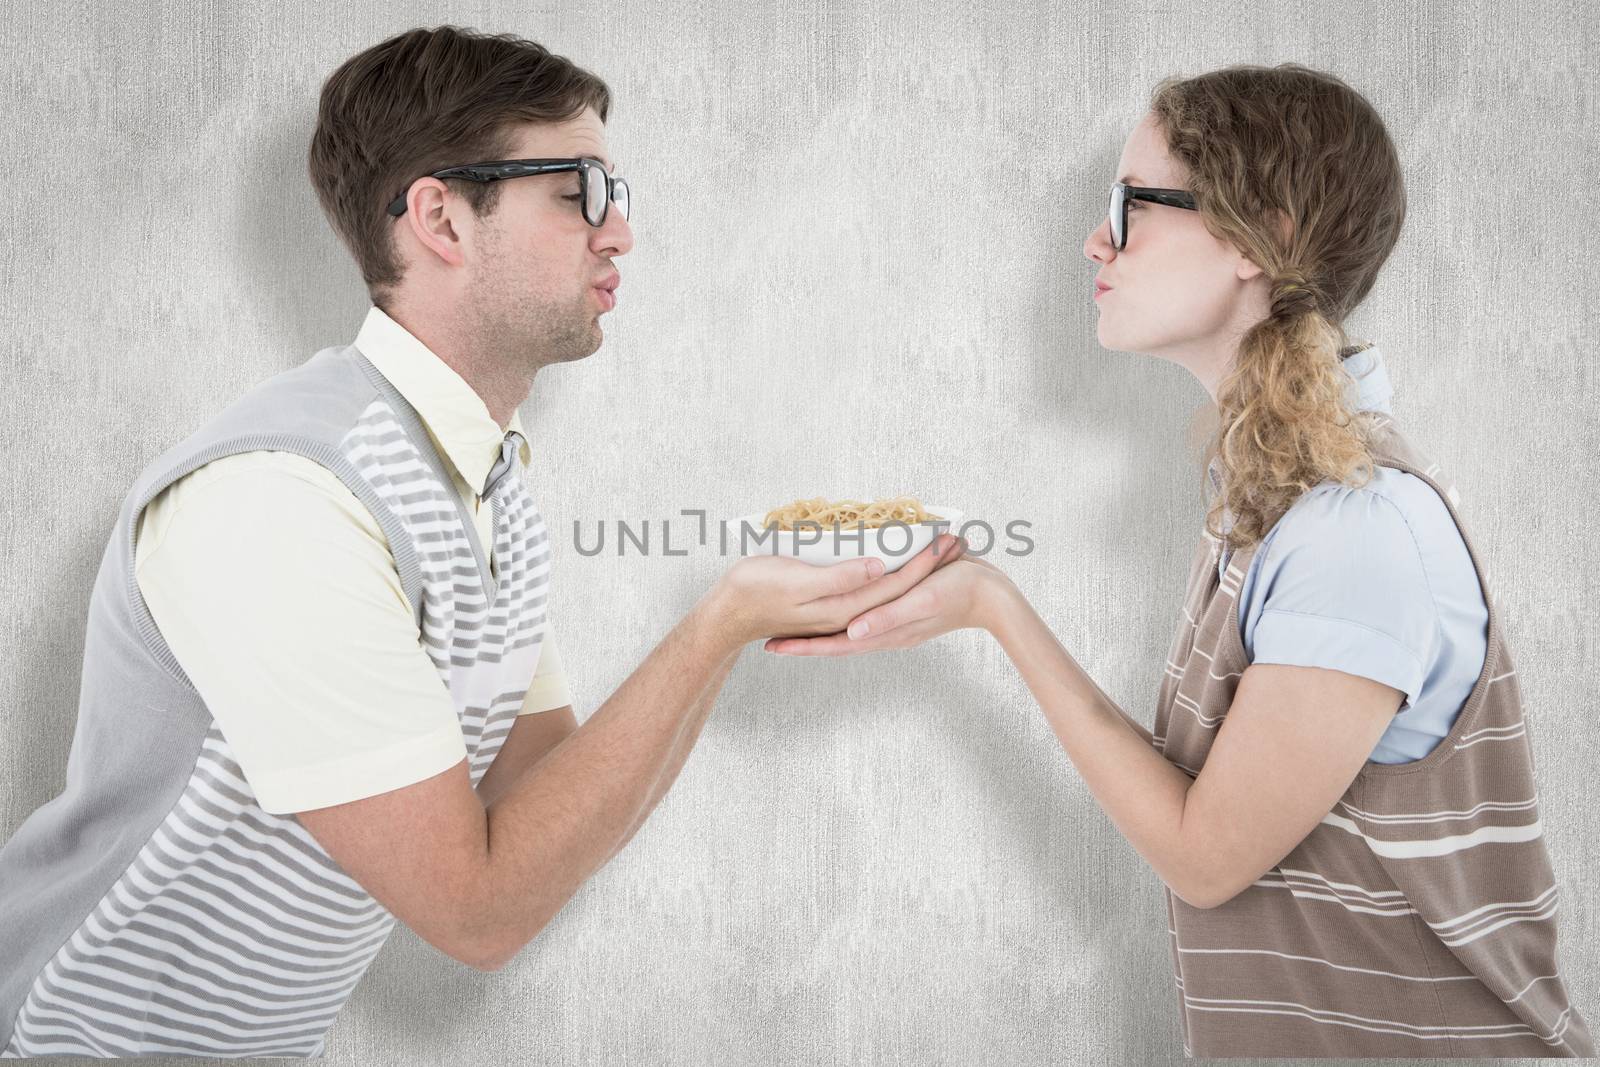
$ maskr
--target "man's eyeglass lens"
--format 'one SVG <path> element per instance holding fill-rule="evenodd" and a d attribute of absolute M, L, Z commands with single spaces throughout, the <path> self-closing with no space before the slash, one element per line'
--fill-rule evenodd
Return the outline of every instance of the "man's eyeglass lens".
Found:
<path fill-rule="evenodd" d="M 625 220 L 629 217 L 629 190 L 625 180 L 608 176 L 601 167 L 591 164 L 584 167 L 585 194 L 584 211 L 585 218 L 591 225 L 598 226 L 602 224 L 606 213 L 608 199 L 615 204 Z"/>

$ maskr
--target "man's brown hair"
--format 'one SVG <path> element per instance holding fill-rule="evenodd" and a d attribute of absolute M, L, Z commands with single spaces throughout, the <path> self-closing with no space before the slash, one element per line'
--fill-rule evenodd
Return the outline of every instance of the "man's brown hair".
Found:
<path fill-rule="evenodd" d="M 601 79 L 537 43 L 509 34 L 489 35 L 454 26 L 406 30 L 348 59 L 328 77 L 321 90 L 317 123 L 308 152 L 308 175 L 333 228 L 355 257 L 373 302 L 381 307 L 404 274 L 391 238 L 394 219 L 384 208 L 415 179 L 445 167 L 502 158 L 512 153 L 517 124 L 565 122 L 591 106 L 605 122 L 610 106 L 610 91 Z M 448 179 L 480 218 L 494 211 L 502 183 Z"/>

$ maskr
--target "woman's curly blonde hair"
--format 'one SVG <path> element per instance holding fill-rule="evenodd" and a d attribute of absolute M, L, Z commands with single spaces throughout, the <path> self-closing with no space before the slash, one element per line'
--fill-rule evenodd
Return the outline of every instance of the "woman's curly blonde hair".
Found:
<path fill-rule="evenodd" d="M 1361 486 L 1373 477 L 1371 418 L 1347 405 L 1346 390 L 1352 379 L 1340 363 L 1346 340 L 1342 322 L 1367 294 L 1398 238 L 1405 215 L 1405 196 L 1398 156 L 1382 121 L 1368 101 L 1339 78 L 1294 64 L 1271 67 L 1240 65 L 1189 78 L 1164 80 L 1153 94 L 1152 113 L 1174 159 L 1187 170 L 1187 184 L 1209 231 L 1260 265 L 1271 285 L 1271 312 L 1242 337 L 1233 368 L 1217 389 L 1217 428 L 1205 455 L 1205 467 L 1219 456 L 1224 485 L 1206 515 L 1206 530 L 1236 550 L 1257 543 L 1302 493 L 1326 479 Z M 1222 529 L 1223 513 L 1232 517 L 1231 528 Z"/>

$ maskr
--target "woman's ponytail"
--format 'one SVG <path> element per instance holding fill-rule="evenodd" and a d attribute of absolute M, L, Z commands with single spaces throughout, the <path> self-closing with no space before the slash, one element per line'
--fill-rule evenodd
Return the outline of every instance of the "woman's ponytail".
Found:
<path fill-rule="evenodd" d="M 1231 371 L 1217 387 L 1216 428 L 1203 465 L 1220 460 L 1222 489 L 1207 509 L 1206 530 L 1235 549 L 1258 543 L 1301 494 L 1325 480 L 1363 486 L 1375 473 L 1371 449 L 1375 420 L 1350 408 L 1352 378 L 1340 365 L 1346 316 L 1365 298 L 1399 235 L 1405 214 L 1405 194 L 1398 158 L 1384 125 L 1368 101 L 1340 79 L 1292 63 L 1273 67 L 1239 66 L 1160 83 L 1151 110 L 1212 234 L 1233 246 L 1261 268 L 1270 284 L 1268 313 L 1242 336 Z"/>
<path fill-rule="evenodd" d="M 1297 270 L 1285 270 L 1273 278 L 1270 314 L 1255 325 L 1241 339 L 1233 370 L 1218 388 L 1218 434 L 1207 457 L 1220 456 L 1225 473 L 1223 489 L 1207 510 L 1206 529 L 1236 549 L 1257 543 L 1301 494 L 1328 477 L 1357 486 L 1366 484 L 1374 472 L 1370 449 L 1370 423 L 1350 410 L 1346 392 L 1351 379 L 1341 366 L 1342 332 L 1327 319 L 1314 281 Z"/>

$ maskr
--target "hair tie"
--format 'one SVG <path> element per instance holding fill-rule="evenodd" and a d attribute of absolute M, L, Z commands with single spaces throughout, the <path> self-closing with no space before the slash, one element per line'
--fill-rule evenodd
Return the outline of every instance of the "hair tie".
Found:
<path fill-rule="evenodd" d="M 1292 315 L 1318 311 L 1318 303 L 1316 293 L 1313 289 L 1297 280 L 1285 280 L 1274 286 L 1270 312 L 1275 316 L 1286 317 Z"/>

